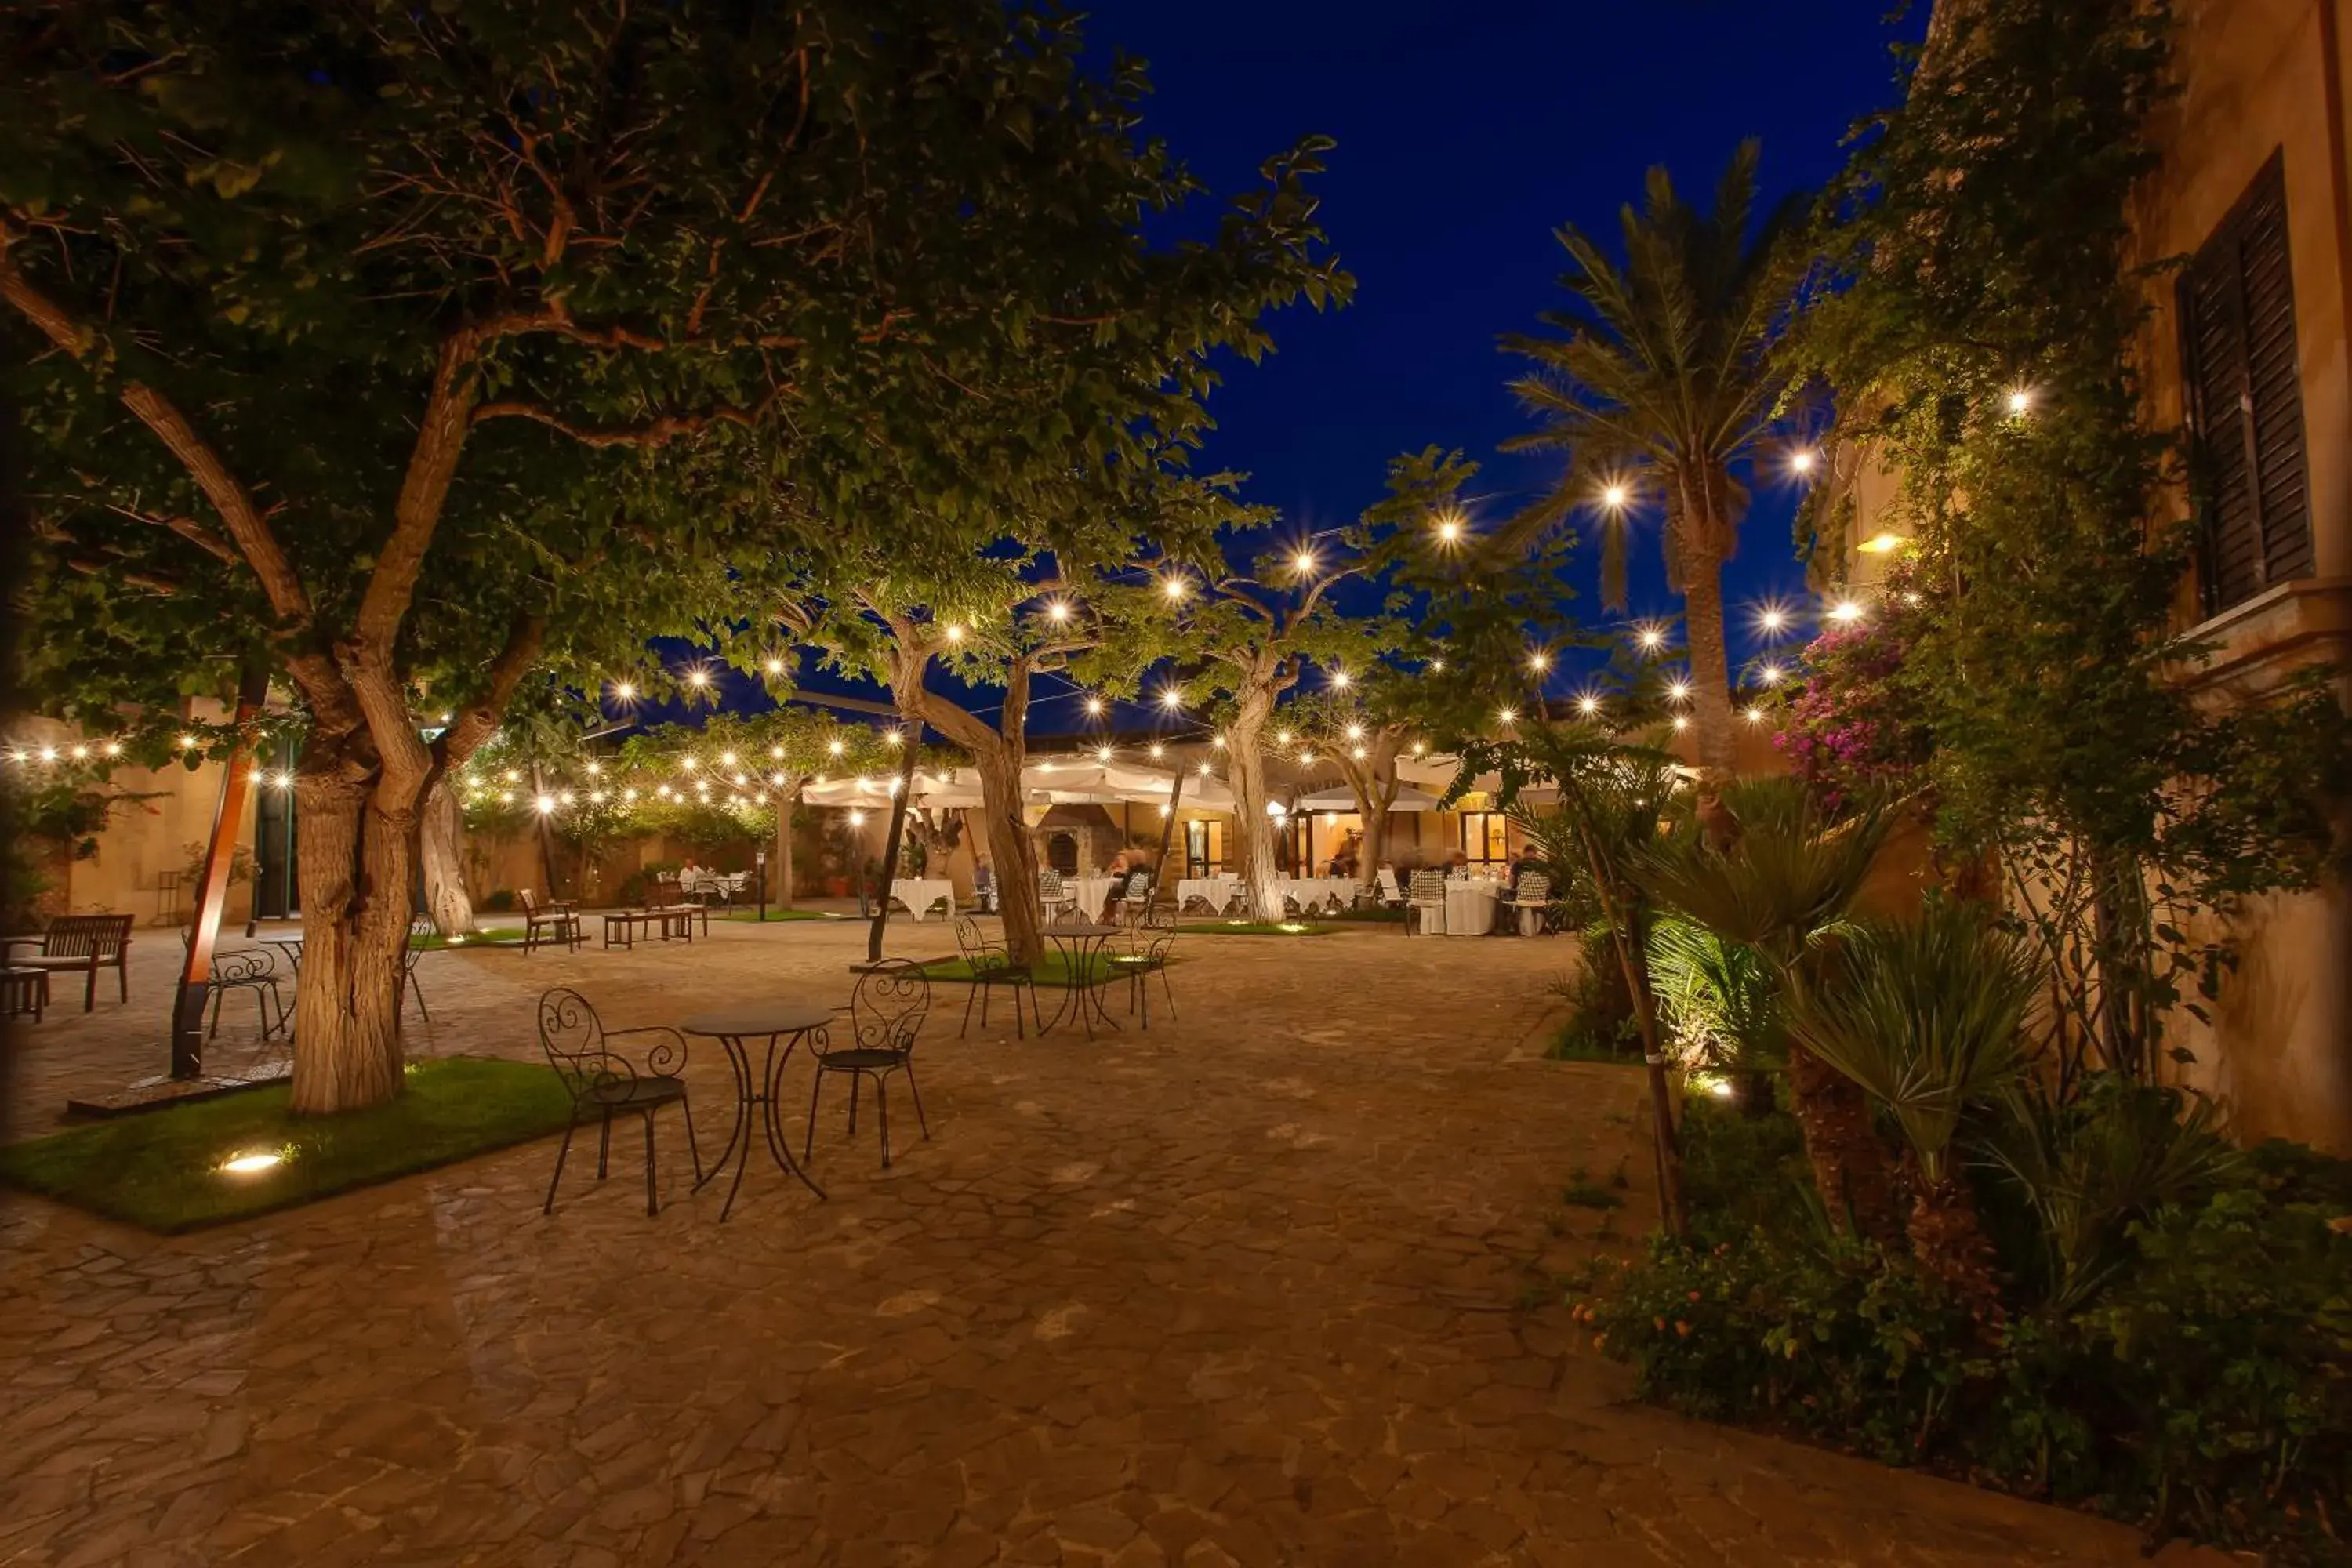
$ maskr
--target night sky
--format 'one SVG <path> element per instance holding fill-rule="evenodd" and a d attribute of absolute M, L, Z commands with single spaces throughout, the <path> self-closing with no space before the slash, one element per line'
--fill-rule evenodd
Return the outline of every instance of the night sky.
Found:
<path fill-rule="evenodd" d="M 1647 167 L 1664 163 L 1685 192 L 1704 200 L 1739 139 L 1761 138 L 1766 199 L 1822 184 L 1841 164 L 1847 129 L 1893 96 L 1892 43 L 1916 35 L 1923 17 L 1887 24 L 1888 0 L 1571 0 L 1550 4 L 1462 0 L 1097 0 L 1087 25 L 1090 46 L 1145 58 L 1156 89 L 1145 121 L 1219 192 L 1245 187 L 1262 159 L 1311 132 L 1338 141 L 1321 184 L 1325 228 L 1359 287 L 1354 305 L 1322 316 L 1302 306 L 1275 320 L 1277 353 L 1258 366 L 1237 364 L 1210 405 L 1218 425 L 1202 461 L 1251 474 L 1246 498 L 1282 510 L 1286 530 L 1343 524 L 1380 495 L 1388 458 L 1428 444 L 1459 447 L 1483 464 L 1473 516 L 1506 516 L 1544 481 L 1549 461 L 1497 455 L 1498 441 L 1528 426 L 1504 385 L 1521 363 L 1496 352 L 1496 339 L 1561 303 L 1559 224 L 1614 237 L 1619 205 L 1639 197 Z M 1789 542 L 1792 492 L 1761 487 L 1726 584 L 1734 638 L 1747 637 L 1746 605 L 1802 593 L 1802 574 Z M 1648 542 L 1635 552 L 1632 610 L 1638 616 L 1675 611 Z M 1600 620 L 1595 550 L 1585 553 L 1582 617 Z M 1043 732 L 1076 727 L 1050 702 L 1034 721 Z"/>

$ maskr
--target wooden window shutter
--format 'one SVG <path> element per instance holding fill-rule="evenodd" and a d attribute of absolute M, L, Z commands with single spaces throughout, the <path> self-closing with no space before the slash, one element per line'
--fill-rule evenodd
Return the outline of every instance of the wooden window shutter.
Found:
<path fill-rule="evenodd" d="M 2192 259 L 2179 287 L 2188 414 L 2201 527 L 2201 585 L 2206 614 L 2218 613 L 2274 584 L 2313 572 L 2313 559 L 2283 157 L 2275 152 L 2242 197 Z"/>

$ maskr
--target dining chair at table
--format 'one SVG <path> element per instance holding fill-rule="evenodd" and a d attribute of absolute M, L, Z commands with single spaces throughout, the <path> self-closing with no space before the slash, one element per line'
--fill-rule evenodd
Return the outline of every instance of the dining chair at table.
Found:
<path fill-rule="evenodd" d="M 979 1001 L 983 1029 L 988 1026 L 990 992 L 999 987 L 1012 990 L 1018 1037 L 1025 1039 L 1025 1026 L 1022 1018 L 1022 993 L 1027 992 L 1033 1015 L 1036 1010 L 1034 976 L 1028 965 L 1016 963 L 1006 948 L 988 938 L 977 922 L 968 916 L 959 916 L 954 926 L 959 951 L 972 979 L 959 1038 L 967 1034 L 974 1000 Z"/>
<path fill-rule="evenodd" d="M 1077 913 L 1077 893 L 1069 889 L 1059 872 L 1046 868 L 1038 873 L 1040 904 L 1052 919 L 1062 920 Z"/>
<path fill-rule="evenodd" d="M 1444 873 L 1431 868 L 1423 868 L 1412 873 L 1406 902 L 1406 933 L 1442 934 L 1445 931 L 1445 892 Z M 1433 913 L 1435 922 L 1434 928 L 1429 923 Z"/>
<path fill-rule="evenodd" d="M 886 1085 L 891 1074 L 904 1072 L 925 1140 L 930 1136 L 910 1060 L 931 1004 L 930 984 L 921 964 L 912 960 L 890 959 L 878 962 L 859 975 L 846 1014 L 847 1039 L 833 1044 L 834 1030 L 813 1031 L 809 1037 L 817 1066 L 803 1159 L 810 1159 L 823 1082 L 832 1074 L 849 1075 L 851 1100 L 847 1131 L 854 1137 L 860 1089 L 866 1079 L 874 1079 L 883 1167 L 892 1164 Z"/>
<path fill-rule="evenodd" d="M 1129 1013 L 1135 1016 L 1139 1002 L 1141 1025 L 1147 1031 L 1150 1026 L 1150 983 L 1153 974 L 1158 974 L 1171 1019 L 1177 1017 L 1176 1008 L 1168 973 L 1177 933 L 1171 920 L 1168 925 L 1150 928 L 1150 936 L 1126 962 L 1129 984 Z"/>
<path fill-rule="evenodd" d="M 1501 907 L 1515 911 L 1517 917 L 1520 935 L 1541 934 L 1546 928 L 1551 899 L 1549 876 L 1546 873 L 1530 871 L 1520 878 L 1517 889 L 1501 901 Z M 1531 931 L 1528 917 L 1531 913 L 1534 918 Z"/>
<path fill-rule="evenodd" d="M 530 953 L 542 940 L 564 944 L 570 951 L 577 952 L 582 943 L 583 927 L 574 904 L 569 900 L 541 901 L 530 887 L 517 889 L 517 900 L 526 919 L 525 952 Z M 541 931 L 551 932 L 550 936 L 542 938 Z"/>
<path fill-rule="evenodd" d="M 263 1041 L 270 1040 L 288 1025 L 289 1012 L 279 984 L 277 951 L 268 947 L 247 947 L 214 952 L 208 980 L 211 1006 L 205 1038 L 216 1037 L 223 1005 L 231 992 L 243 991 L 254 995 Z M 193 946 L 194 928 L 183 927 L 184 948 Z"/>
<path fill-rule="evenodd" d="M 645 1126 L 646 1202 L 648 1216 L 657 1213 L 655 1147 L 655 1114 L 673 1102 L 681 1110 L 698 1184 L 703 1179 L 687 1088 L 682 1077 L 687 1058 L 686 1040 L 676 1029 L 657 1026 L 607 1032 L 592 1004 L 575 990 L 556 987 L 542 994 L 538 1005 L 538 1032 L 542 1047 L 571 1098 L 571 1111 L 543 1208 L 551 1215 L 571 1142 L 577 1129 L 591 1119 L 601 1122 L 597 1180 L 607 1176 L 613 1120 L 619 1114 L 642 1115 Z M 613 1047 L 617 1040 L 654 1037 L 638 1064 Z"/>

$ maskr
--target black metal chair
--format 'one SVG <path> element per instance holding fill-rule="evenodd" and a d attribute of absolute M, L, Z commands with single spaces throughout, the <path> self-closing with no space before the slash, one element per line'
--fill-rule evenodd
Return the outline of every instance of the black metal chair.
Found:
<path fill-rule="evenodd" d="M 436 928 L 430 916 L 419 915 L 412 918 L 408 943 L 403 953 L 404 987 L 413 996 L 426 1023 L 432 1022 L 416 973 L 418 963 L 426 948 L 420 944 L 420 939 L 429 939 L 436 933 Z"/>
<path fill-rule="evenodd" d="M 987 937 L 972 918 L 958 917 L 955 926 L 957 945 L 972 980 L 959 1038 L 967 1036 L 974 1000 L 979 1002 L 983 1028 L 989 1024 L 989 994 L 998 986 L 1012 989 L 1017 1037 L 1025 1040 L 1025 1026 L 1022 1015 L 1022 992 L 1027 991 L 1033 1014 L 1036 1009 L 1034 981 L 1029 967 L 1013 963 L 1008 951 Z"/>
<path fill-rule="evenodd" d="M 538 1010 L 539 1039 L 572 1099 L 572 1109 L 542 1212 L 550 1215 L 574 1131 L 590 1118 L 601 1121 L 597 1179 L 607 1177 L 613 1117 L 623 1112 L 645 1117 L 646 1202 L 648 1215 L 657 1213 L 654 1129 L 656 1112 L 666 1104 L 677 1103 L 684 1120 L 698 1184 L 703 1179 L 687 1089 L 682 1078 L 687 1054 L 685 1039 L 676 1030 L 660 1026 L 606 1032 L 592 1005 L 575 990 L 556 987 L 541 995 Z M 611 1048 L 613 1041 L 645 1036 L 660 1037 L 645 1055 L 643 1068 Z"/>
<path fill-rule="evenodd" d="M 908 959 L 882 960 L 859 976 L 847 1011 L 848 1042 L 832 1046 L 828 1031 L 814 1031 L 809 1037 L 817 1063 L 803 1158 L 810 1158 L 822 1086 L 828 1074 L 847 1073 L 852 1080 L 848 1132 L 855 1135 L 859 1087 L 866 1077 L 875 1080 L 883 1168 L 890 1167 L 891 1154 L 887 1103 L 887 1080 L 893 1072 L 905 1072 L 925 1140 L 929 1134 L 910 1059 L 931 1003 L 930 984 L 920 964 Z"/>
<path fill-rule="evenodd" d="M 1129 982 L 1129 1010 L 1131 1016 L 1137 1012 L 1139 999 L 1142 1027 L 1150 1028 L 1149 981 L 1154 973 L 1160 976 L 1171 1019 L 1176 1016 L 1175 1003 L 1167 973 L 1177 933 L 1171 921 L 1165 927 L 1152 927 L 1150 941 L 1142 944 L 1133 955 L 1122 961 Z"/>
<path fill-rule="evenodd" d="M 254 996 L 265 1042 L 287 1026 L 289 1015 L 278 982 L 276 951 L 266 947 L 247 947 L 213 955 L 208 987 L 211 994 L 211 1006 L 205 1038 L 216 1037 L 223 1004 L 230 991 L 249 991 Z M 194 928 L 182 927 L 183 948 L 193 948 Z"/>

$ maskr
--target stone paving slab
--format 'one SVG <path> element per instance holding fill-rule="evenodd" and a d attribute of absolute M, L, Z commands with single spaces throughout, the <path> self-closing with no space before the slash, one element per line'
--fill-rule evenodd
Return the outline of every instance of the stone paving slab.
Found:
<path fill-rule="evenodd" d="M 931 1141 L 895 1102 L 892 1171 L 829 1086 L 813 1163 L 829 1203 L 756 1164 L 726 1225 L 718 1185 L 696 1194 L 678 1123 L 661 1127 L 663 1213 L 645 1216 L 638 1135 L 616 1131 L 611 1182 L 576 1147 L 552 1218 L 539 1213 L 554 1152 L 544 1142 L 233 1227 L 163 1240 L 30 1200 L 0 1218 L 0 1561 L 9 1563 L 843 1564 L 2131 1563 L 2140 1542 L 2117 1526 L 1630 1405 L 1622 1371 L 1589 1350 L 1543 1275 L 1645 1227 L 1638 1081 L 1617 1069 L 1539 1059 L 1547 983 L 1574 960 L 1572 942 L 1414 939 L 1378 930 L 1306 940 L 1187 938 L 1174 1017 L 1090 1045 L 1069 1033 L 1016 1042 L 1007 1015 L 958 1040 L 962 990 L 942 985 L 918 1062 Z M 548 984 L 576 984 L 617 1028 L 758 996 L 845 1001 L 863 931 L 811 922 L 727 927 L 688 950 L 436 952 L 425 961 L 433 1025 L 412 1016 L 414 1050 L 532 1056 L 530 1002 Z M 149 1073 L 171 975 L 134 968 L 132 1007 L 57 1015 L 15 1044 L 17 1133 L 48 1121 L 64 1098 Z M 724 1135 L 729 1082 L 719 1053 L 698 1045 L 688 1069 L 707 1150 Z M 1567 1172 L 1626 1168 L 1634 1185 L 1614 1215 L 1558 1205 Z M 894 926 L 893 952 L 936 956 L 946 934 Z M 795 1062 L 785 1092 L 804 1102 L 810 1079 Z"/>

